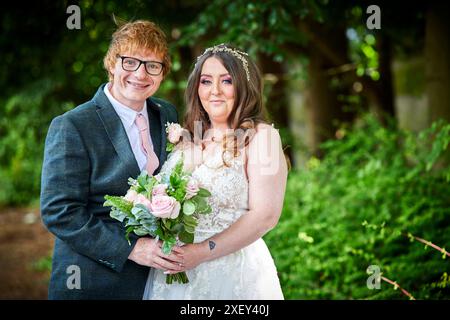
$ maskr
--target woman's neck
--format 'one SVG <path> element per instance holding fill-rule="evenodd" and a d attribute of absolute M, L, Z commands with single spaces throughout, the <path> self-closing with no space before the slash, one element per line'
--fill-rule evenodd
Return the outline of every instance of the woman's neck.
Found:
<path fill-rule="evenodd" d="M 214 124 L 207 130 L 206 130 L 203 136 L 203 140 L 213 140 L 217 141 L 222 139 L 222 138 L 227 132 L 227 130 L 231 130 L 228 126 L 227 124 L 219 125 L 214 125 Z"/>

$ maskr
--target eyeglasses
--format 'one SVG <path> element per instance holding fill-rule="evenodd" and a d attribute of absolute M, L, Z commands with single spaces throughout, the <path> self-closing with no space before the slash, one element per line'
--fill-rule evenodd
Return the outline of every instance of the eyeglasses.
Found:
<path fill-rule="evenodd" d="M 151 75 L 155 76 L 160 75 L 163 69 L 164 64 L 160 62 L 156 61 L 143 61 L 135 58 L 123 56 L 117 56 L 121 58 L 122 62 L 122 66 L 123 70 L 128 71 L 134 71 L 138 70 L 142 63 L 143 64 L 144 64 L 146 72 Z"/>

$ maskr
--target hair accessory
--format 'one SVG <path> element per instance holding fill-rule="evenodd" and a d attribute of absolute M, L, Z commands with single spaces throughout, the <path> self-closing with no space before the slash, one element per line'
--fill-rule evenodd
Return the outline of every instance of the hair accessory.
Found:
<path fill-rule="evenodd" d="M 214 53 L 221 52 L 225 52 L 230 54 L 241 60 L 242 63 L 247 77 L 247 81 L 250 81 L 250 76 L 248 66 L 248 60 L 244 57 L 249 55 L 245 52 L 240 51 L 232 48 L 227 47 L 224 43 L 217 45 L 206 49 L 201 55 L 197 57 L 197 61 L 204 55 L 210 52 Z"/>

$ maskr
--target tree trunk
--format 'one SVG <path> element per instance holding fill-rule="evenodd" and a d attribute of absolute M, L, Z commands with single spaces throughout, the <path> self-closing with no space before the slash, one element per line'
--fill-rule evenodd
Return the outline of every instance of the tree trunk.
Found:
<path fill-rule="evenodd" d="M 429 124 L 441 118 L 450 121 L 450 108 L 449 57 L 449 7 L 448 3 L 439 1 L 431 1 L 429 5 L 426 20 L 425 50 L 426 68 L 425 72 L 426 80 L 426 91 L 428 100 L 429 112 Z"/>
<path fill-rule="evenodd" d="M 384 113 L 391 117 L 395 117 L 394 99 L 393 88 L 392 76 L 391 61 L 391 48 L 390 39 L 385 34 L 381 34 L 377 39 L 376 47 L 379 54 L 379 69 L 380 77 L 376 84 L 376 96 L 378 100 L 376 104 L 379 109 L 375 111 L 378 113 Z"/>
<path fill-rule="evenodd" d="M 327 71 L 337 68 L 342 64 L 336 64 L 337 61 L 331 59 L 324 49 L 320 44 L 325 42 L 332 48 L 337 56 L 346 56 L 347 46 L 347 42 L 345 36 L 345 29 L 336 27 L 331 29 L 316 25 L 314 31 L 320 38 L 321 42 L 311 41 L 309 47 L 309 57 L 310 61 L 308 66 L 309 86 L 306 99 L 306 106 L 309 128 L 308 133 L 307 144 L 314 155 L 321 158 L 323 155 L 319 147 L 321 143 L 328 139 L 335 137 L 337 125 L 352 118 L 350 114 L 343 112 L 343 106 L 344 102 L 338 100 L 338 96 L 342 94 L 347 95 L 348 86 L 343 79 Z M 337 85 L 332 85 L 332 80 L 334 76 L 335 78 Z"/>
<path fill-rule="evenodd" d="M 377 38 L 378 42 L 378 49 L 380 53 L 380 78 L 377 82 L 365 75 L 362 77 L 357 77 L 356 73 L 349 73 L 353 80 L 361 82 L 364 88 L 364 93 L 367 98 L 372 109 L 375 113 L 380 114 L 384 112 L 389 114 L 394 115 L 394 108 L 392 82 L 391 63 L 391 50 L 388 38 L 385 36 L 381 38 Z M 320 54 L 327 60 L 331 67 L 340 67 L 350 63 L 347 52 L 347 41 L 344 28 L 336 26 L 331 29 L 327 29 L 322 25 L 313 21 L 299 21 L 299 30 L 307 36 L 311 45 L 317 49 L 315 54 Z"/>
<path fill-rule="evenodd" d="M 309 82 L 309 86 L 307 91 L 306 108 L 308 121 L 308 132 L 307 143 L 312 154 L 319 158 L 323 156 L 318 146 L 327 139 L 334 137 L 334 131 L 333 120 L 336 116 L 336 112 L 340 107 L 337 100 L 336 94 L 330 90 L 329 85 L 330 80 L 324 71 L 326 70 L 324 58 L 317 52 L 311 52 L 310 61 L 308 68 Z"/>
<path fill-rule="evenodd" d="M 286 88 L 286 81 L 282 64 L 275 62 L 272 57 L 262 54 L 259 57 L 259 62 L 262 74 L 266 75 L 265 84 L 265 91 L 268 93 L 266 97 L 267 99 L 265 106 L 268 114 L 269 120 L 275 124 L 275 126 L 281 130 L 282 138 L 286 148 L 285 153 L 293 164 L 293 158 L 291 145 L 292 145 L 289 127 L 290 126 L 289 119 L 289 113 L 287 96 L 285 88 Z M 266 76 L 270 74 L 270 78 Z"/>

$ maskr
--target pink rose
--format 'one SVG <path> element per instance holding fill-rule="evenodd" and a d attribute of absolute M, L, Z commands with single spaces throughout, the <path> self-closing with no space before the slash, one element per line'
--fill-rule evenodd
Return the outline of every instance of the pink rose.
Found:
<path fill-rule="evenodd" d="M 126 195 L 125 195 L 124 199 L 130 202 L 131 202 L 135 203 L 134 202 L 136 199 L 138 195 L 138 194 L 135 190 L 132 189 L 128 190 Z"/>
<path fill-rule="evenodd" d="M 183 132 L 183 129 L 179 124 L 175 123 L 170 123 L 167 128 L 169 142 L 173 143 L 174 144 L 178 143 Z"/>
<path fill-rule="evenodd" d="M 167 195 L 166 191 L 167 187 L 166 185 L 162 184 L 158 184 L 154 186 L 152 190 L 152 196 L 163 195 Z"/>
<path fill-rule="evenodd" d="M 189 199 L 195 196 L 199 191 L 199 184 L 197 180 L 191 177 L 186 186 L 186 199 Z"/>
<path fill-rule="evenodd" d="M 151 210 L 151 204 L 150 200 L 145 197 L 144 195 L 140 194 L 138 194 L 133 202 L 134 205 L 141 204 L 143 205 L 150 210 Z"/>
<path fill-rule="evenodd" d="M 155 195 L 152 199 L 150 206 L 150 212 L 155 216 L 161 218 L 167 218 L 174 219 L 178 217 L 181 207 L 180 203 L 174 198 L 169 196 L 163 195 Z"/>

